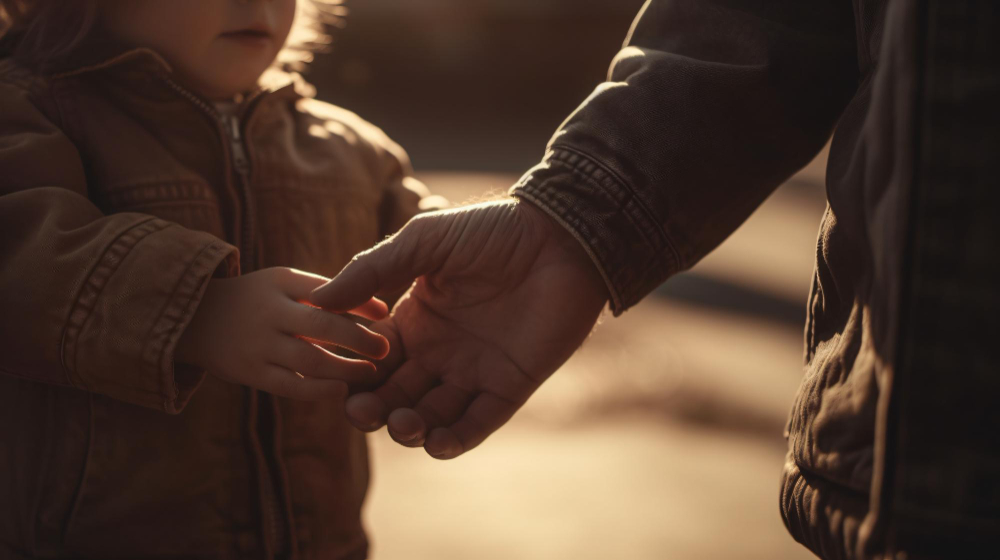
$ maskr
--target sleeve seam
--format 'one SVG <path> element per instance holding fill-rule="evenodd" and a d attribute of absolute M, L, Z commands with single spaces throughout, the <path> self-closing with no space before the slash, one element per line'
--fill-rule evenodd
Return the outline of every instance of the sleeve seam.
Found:
<path fill-rule="evenodd" d="M 577 172 L 584 178 L 599 187 L 608 190 L 606 185 L 600 184 L 609 181 L 628 193 L 629 197 L 636 202 L 637 207 L 642 211 L 646 224 L 637 223 L 633 216 L 628 213 L 626 215 L 642 235 L 646 238 L 646 231 L 643 225 L 659 233 L 663 246 L 667 247 L 671 254 L 674 265 L 679 271 L 682 267 L 682 262 L 675 245 L 669 234 L 658 224 L 653 213 L 643 199 L 639 197 L 633 187 L 607 166 L 596 158 L 576 148 L 563 144 L 553 145 L 553 152 L 562 151 L 572 154 L 595 166 L 605 176 L 599 178 L 585 172 L 579 165 L 560 157 L 559 161 Z"/>
<path fill-rule="evenodd" d="M 223 252 L 223 247 L 213 240 L 204 246 L 192 259 L 176 284 L 154 324 L 154 331 L 158 330 L 155 325 L 167 321 L 174 323 L 162 335 L 155 337 L 148 337 L 148 345 L 155 351 L 145 355 L 152 357 L 155 354 L 155 360 L 146 360 L 146 364 L 160 378 L 161 396 L 164 397 L 163 403 L 164 411 L 170 414 L 174 409 L 169 404 L 179 396 L 176 380 L 172 377 L 173 370 L 168 369 L 166 357 L 170 342 L 177 333 L 180 325 L 188 315 L 190 305 L 198 291 L 198 286 L 185 291 L 185 283 L 194 279 L 191 277 L 202 270 L 207 261 Z M 179 318 L 166 317 L 171 309 L 178 309 Z M 177 299 L 183 299 L 183 303 L 178 302 Z"/>
<path fill-rule="evenodd" d="M 165 223 L 159 224 L 157 218 L 149 217 L 120 232 L 104 249 L 78 290 L 66 321 L 63 332 L 61 346 L 62 366 L 71 384 L 87 390 L 89 386 L 78 373 L 77 354 L 77 338 L 82 330 L 109 280 L 118 269 L 126 256 L 147 236 L 166 227 Z M 135 231 L 142 235 L 133 240 L 126 239 Z M 120 256 L 115 253 L 125 250 Z M 91 301 L 85 302 L 86 297 Z"/>

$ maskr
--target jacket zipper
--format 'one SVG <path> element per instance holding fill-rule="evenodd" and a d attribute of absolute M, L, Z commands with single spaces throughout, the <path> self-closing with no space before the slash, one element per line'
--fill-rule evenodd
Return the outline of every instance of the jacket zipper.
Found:
<path fill-rule="evenodd" d="M 252 270 L 255 264 L 255 246 L 254 231 L 255 211 L 249 188 L 249 162 L 242 138 L 239 117 L 235 115 L 219 115 L 230 141 L 230 153 L 234 168 L 239 176 L 239 182 L 244 201 L 244 209 L 243 224 L 241 236 L 241 245 L 245 250 L 245 258 L 242 263 L 243 270 Z"/>
<path fill-rule="evenodd" d="M 241 131 L 240 117 L 236 115 L 225 115 L 197 96 L 170 79 L 165 79 L 169 86 L 179 94 L 212 118 L 228 141 L 228 150 L 233 169 L 236 171 L 244 208 L 242 223 L 240 244 L 241 254 L 241 271 L 251 271 L 255 265 L 255 249 L 254 230 L 255 212 L 249 185 L 250 164 Z M 266 472 L 260 473 L 263 490 L 261 497 L 264 507 L 267 529 L 277 557 L 284 551 L 284 539 L 280 527 L 280 514 L 277 501 L 277 494 L 271 475 L 272 466 L 268 456 L 268 450 L 261 447 L 264 455 Z M 242 102 L 245 108 L 249 106 L 262 93 L 258 91 Z M 260 403 L 257 404 L 258 412 L 255 416 L 259 417 Z"/>
<path fill-rule="evenodd" d="M 241 256 L 241 269 L 245 271 L 252 270 L 254 263 L 255 242 L 253 238 L 255 217 L 252 198 L 249 188 L 249 175 L 250 169 L 248 156 L 242 140 L 239 117 L 235 115 L 226 116 L 196 95 L 190 92 L 172 80 L 167 79 L 167 83 L 173 89 L 208 115 L 217 123 L 228 143 L 228 154 L 238 177 L 238 181 L 244 205 L 240 242 Z M 244 101 L 244 106 L 248 106 L 261 92 L 257 92 Z"/>

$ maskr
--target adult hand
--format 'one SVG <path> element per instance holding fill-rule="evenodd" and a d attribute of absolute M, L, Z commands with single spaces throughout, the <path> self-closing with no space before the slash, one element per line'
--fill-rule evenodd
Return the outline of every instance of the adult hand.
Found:
<path fill-rule="evenodd" d="M 579 347 L 591 331 L 608 299 L 606 288 L 595 266 L 574 237 L 531 204 L 510 199 L 422 215 L 410 221 L 398 234 L 369 251 L 358 255 L 334 280 L 311 293 L 310 302 L 332 311 L 350 310 L 369 301 L 374 294 L 396 292 L 414 285 L 395 307 L 391 316 L 371 327 L 390 339 L 390 355 L 378 365 L 386 381 L 372 392 L 353 395 L 347 402 L 347 416 L 358 428 L 372 432 L 387 423 L 391 436 L 404 446 L 421 446 L 434 458 L 450 459 L 470 450 L 503 425 L 531 395 Z"/>

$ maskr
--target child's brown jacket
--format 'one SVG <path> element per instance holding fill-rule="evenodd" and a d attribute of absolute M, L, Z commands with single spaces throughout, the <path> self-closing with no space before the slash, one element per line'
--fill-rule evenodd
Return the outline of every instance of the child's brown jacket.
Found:
<path fill-rule="evenodd" d="M 210 279 L 259 268 L 283 265 L 332 276 L 354 255 L 400 227 L 417 212 L 423 188 L 410 177 L 406 155 L 377 129 L 345 111 L 303 96 L 296 82 L 246 99 L 235 122 L 171 81 L 169 66 L 151 50 L 137 50 L 57 75 L 42 76 L 0 59 L 0 542 L 0 558 L 270 558 L 277 549 L 292 558 L 364 558 L 367 546 L 359 515 L 369 474 L 364 437 L 343 420 L 343 402 L 294 403 L 174 365 L 173 350 Z"/>

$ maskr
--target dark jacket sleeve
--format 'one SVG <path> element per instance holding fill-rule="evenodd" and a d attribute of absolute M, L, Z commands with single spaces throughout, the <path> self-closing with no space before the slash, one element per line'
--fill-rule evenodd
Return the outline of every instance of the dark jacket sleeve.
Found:
<path fill-rule="evenodd" d="M 72 386 L 171 413 L 180 412 L 205 374 L 175 363 L 172 352 L 192 316 L 211 277 L 238 275 L 237 249 L 209 234 L 190 230 L 169 222 L 138 213 L 103 214 L 88 198 L 84 166 L 74 145 L 24 91 L 0 83 L 0 271 L 0 373 L 36 381 Z"/>
<path fill-rule="evenodd" d="M 648 0 L 609 72 L 609 77 L 563 124 L 551 140 L 545 158 L 513 187 L 512 195 L 534 203 L 564 226 L 581 242 L 605 278 L 616 315 L 633 305 L 673 274 L 692 266 L 733 232 L 774 189 L 819 152 L 858 84 L 852 3 L 848 0 Z"/>

